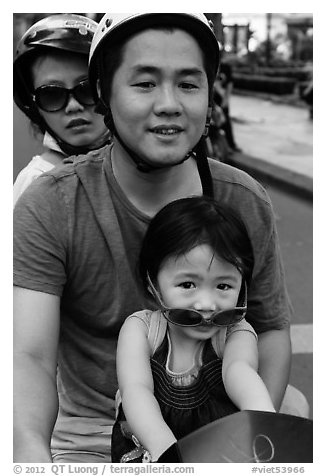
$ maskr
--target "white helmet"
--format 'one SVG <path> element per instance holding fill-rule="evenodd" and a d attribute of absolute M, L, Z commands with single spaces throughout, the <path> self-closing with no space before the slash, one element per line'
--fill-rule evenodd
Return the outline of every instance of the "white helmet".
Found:
<path fill-rule="evenodd" d="M 208 55 L 211 60 L 213 70 L 216 76 L 219 64 L 219 46 L 213 30 L 213 24 L 201 13 L 129 13 L 113 14 L 107 13 L 102 18 L 92 41 L 89 58 L 89 78 L 93 91 L 94 96 L 97 97 L 96 85 L 99 73 L 98 62 L 99 54 L 103 49 L 103 45 L 107 40 L 110 45 L 121 42 L 132 35 L 147 28 L 154 28 L 164 26 L 175 27 L 179 27 L 186 30 L 193 36 L 198 39 L 202 47 Z"/>

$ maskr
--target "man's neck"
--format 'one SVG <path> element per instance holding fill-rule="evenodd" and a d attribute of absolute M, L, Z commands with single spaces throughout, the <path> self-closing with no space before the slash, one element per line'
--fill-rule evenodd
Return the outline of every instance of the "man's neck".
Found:
<path fill-rule="evenodd" d="M 113 173 L 119 185 L 125 194 L 135 207 L 144 213 L 149 216 L 153 216 L 165 205 L 171 201 L 193 195 L 198 195 L 202 194 L 202 187 L 195 160 L 190 158 L 181 164 L 173 166 L 169 168 L 164 168 L 146 173 L 139 171 L 133 161 L 128 157 L 120 153 L 119 147 L 114 146 L 112 150 L 112 165 Z"/>

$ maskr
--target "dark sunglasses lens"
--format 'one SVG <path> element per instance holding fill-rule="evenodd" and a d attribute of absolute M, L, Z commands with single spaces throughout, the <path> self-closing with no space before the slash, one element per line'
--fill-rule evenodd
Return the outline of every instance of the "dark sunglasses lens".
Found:
<path fill-rule="evenodd" d="M 243 318 L 244 314 L 244 311 L 239 309 L 232 309 L 228 310 L 222 311 L 215 315 L 212 320 L 216 324 L 222 326 L 226 326 L 230 325 L 239 321 Z"/>
<path fill-rule="evenodd" d="M 75 88 L 74 93 L 77 100 L 83 105 L 85 105 L 90 106 L 95 104 L 92 94 L 91 88 L 89 83 L 90 82 L 86 81 L 82 83 L 81 83 Z"/>
<path fill-rule="evenodd" d="M 186 309 L 174 309 L 169 311 L 169 320 L 175 324 L 192 326 L 197 325 L 201 323 L 201 317 L 199 313 L 195 311 L 193 311 Z"/>
<path fill-rule="evenodd" d="M 54 112 L 62 109 L 65 105 L 67 97 L 67 92 L 64 88 L 53 86 L 48 86 L 43 88 L 39 88 L 35 93 L 36 102 L 39 107 L 44 110 L 48 112 Z"/>

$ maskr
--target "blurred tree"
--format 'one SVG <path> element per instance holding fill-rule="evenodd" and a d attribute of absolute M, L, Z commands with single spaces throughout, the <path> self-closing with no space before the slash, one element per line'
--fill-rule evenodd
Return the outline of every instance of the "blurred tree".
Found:
<path fill-rule="evenodd" d="M 219 42 L 223 45 L 224 41 L 223 40 L 223 36 L 222 17 L 222 13 L 205 13 L 205 15 L 208 19 L 212 21 L 214 26 L 214 31 L 217 38 Z"/>

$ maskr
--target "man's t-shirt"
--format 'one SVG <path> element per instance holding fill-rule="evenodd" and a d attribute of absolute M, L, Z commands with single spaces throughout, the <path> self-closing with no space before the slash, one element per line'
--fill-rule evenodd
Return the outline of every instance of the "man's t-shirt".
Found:
<path fill-rule="evenodd" d="M 136 272 L 138 255 L 143 237 L 151 219 L 135 208 L 122 191 L 111 170 L 111 146 L 78 158 L 74 162 L 53 169 L 35 180 L 17 202 L 14 213 L 14 284 L 21 287 L 61 296 L 61 323 L 58 362 L 58 383 L 61 413 L 76 417 L 98 418 L 110 421 L 114 418 L 114 399 L 117 388 L 115 361 L 117 337 L 121 326 L 127 316 L 140 309 L 155 309 L 155 303 L 145 296 Z M 247 319 L 258 333 L 287 326 L 290 318 L 291 308 L 286 291 L 271 203 L 263 187 L 244 172 L 216 161 L 209 161 L 213 178 L 215 199 L 235 208 L 244 220 L 253 245 L 255 260 L 253 279 L 249 289 Z M 60 429 L 60 413 L 56 426 Z"/>

